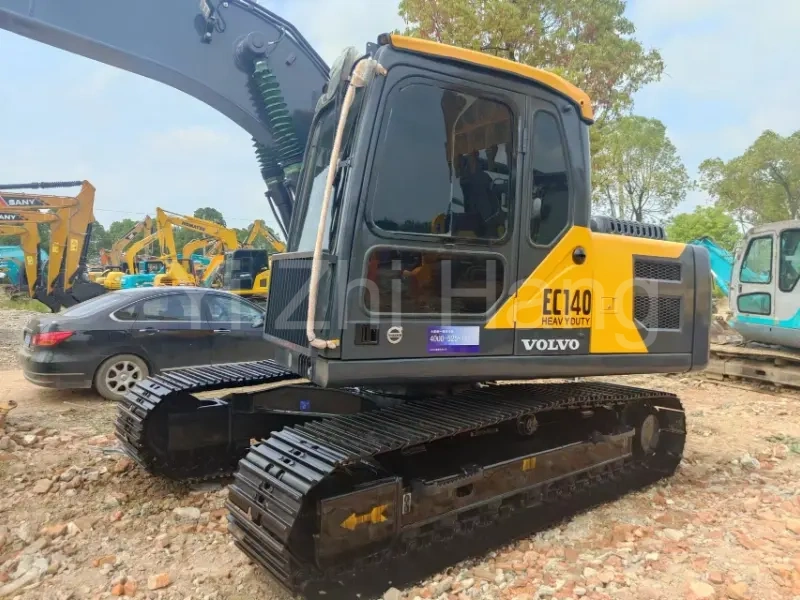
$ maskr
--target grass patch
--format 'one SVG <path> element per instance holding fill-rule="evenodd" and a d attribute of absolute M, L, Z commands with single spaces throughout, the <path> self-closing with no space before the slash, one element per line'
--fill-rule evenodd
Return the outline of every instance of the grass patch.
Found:
<path fill-rule="evenodd" d="M 787 445 L 792 453 L 800 454 L 800 438 L 792 436 L 782 434 L 779 434 L 766 437 L 766 441 L 773 443 L 782 443 Z"/>
<path fill-rule="evenodd" d="M 25 297 L 20 297 L 16 299 L 12 299 L 4 293 L 0 292 L 0 309 L 8 309 L 23 310 L 44 313 L 51 313 L 50 309 L 39 301 Z"/>

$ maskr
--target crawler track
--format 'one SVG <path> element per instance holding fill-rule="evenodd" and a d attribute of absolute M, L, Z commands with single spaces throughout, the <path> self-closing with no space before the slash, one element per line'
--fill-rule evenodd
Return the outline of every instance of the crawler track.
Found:
<path fill-rule="evenodd" d="M 205 426 L 212 412 L 211 422 L 227 422 L 228 412 L 224 400 L 197 400 L 192 394 L 240 387 L 261 385 L 295 379 L 296 375 L 280 367 L 272 361 L 259 362 L 188 368 L 166 372 L 146 379 L 131 389 L 119 404 L 115 428 L 116 435 L 129 455 L 148 472 L 174 480 L 191 481 L 230 476 L 249 445 L 249 436 L 233 442 L 216 435 Z M 170 420 L 183 417 L 182 437 L 167 436 Z M 207 443 L 198 444 L 198 436 Z"/>
<path fill-rule="evenodd" d="M 777 387 L 788 387 L 800 390 L 800 353 L 791 352 L 791 350 L 764 346 L 726 344 L 712 344 L 710 350 L 710 358 L 709 363 L 704 373 L 710 379 L 722 380 L 729 379 L 771 384 Z"/>
<path fill-rule="evenodd" d="M 538 385 L 493 385 L 444 398 L 418 399 L 396 407 L 284 428 L 253 447 L 241 461 L 229 494 L 229 526 L 238 547 L 293 592 L 306 593 L 321 587 L 329 593 L 346 590 L 350 598 L 360 586 L 381 585 L 381 573 L 390 573 L 394 583 L 424 575 L 416 572 L 446 564 L 556 522 L 581 510 L 612 499 L 671 475 L 681 461 L 686 433 L 684 410 L 675 395 L 602 383 L 569 383 Z M 658 435 L 649 436 L 655 419 Z"/>

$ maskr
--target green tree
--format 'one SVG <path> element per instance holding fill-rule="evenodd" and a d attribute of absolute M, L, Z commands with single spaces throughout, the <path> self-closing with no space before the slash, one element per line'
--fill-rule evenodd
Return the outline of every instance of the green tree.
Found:
<path fill-rule="evenodd" d="M 626 116 L 609 123 L 605 135 L 605 145 L 599 150 L 593 176 L 593 192 L 595 202 L 613 216 L 641 222 L 662 221 L 685 197 L 687 190 L 693 186 L 675 147 L 666 134 L 666 128 L 659 120 L 636 116 Z"/>
<path fill-rule="evenodd" d="M 671 219 L 667 226 L 667 235 L 669 240 L 686 243 L 704 236 L 709 236 L 718 244 L 727 250 L 732 252 L 742 236 L 734 219 L 719 206 L 697 206 L 693 212 L 678 214 Z"/>
<path fill-rule="evenodd" d="M 634 37 L 636 27 L 624 16 L 625 0 L 595 0 L 591 2 L 572 0 L 400 0 L 399 13 L 406 23 L 405 34 L 484 52 L 555 72 L 580 87 L 590 95 L 598 119 L 621 114 L 632 105 L 632 94 L 648 83 L 660 79 L 665 65 L 657 50 L 647 49 Z"/>
<path fill-rule="evenodd" d="M 108 231 L 104 228 L 102 224 L 98 222 L 94 222 L 92 225 L 91 233 L 87 255 L 88 262 L 99 262 L 100 253 L 100 249 L 109 249 L 113 241 Z"/>
<path fill-rule="evenodd" d="M 761 134 L 743 154 L 726 162 L 718 158 L 709 159 L 700 164 L 700 186 L 739 222 L 743 229 L 756 224 L 800 218 L 800 130 L 786 137 L 769 130 Z"/>
<path fill-rule="evenodd" d="M 125 218 L 120 220 L 112 222 L 106 230 L 100 223 L 95 223 L 92 230 L 92 237 L 90 242 L 89 257 L 89 261 L 99 261 L 99 249 L 111 250 L 114 244 L 120 240 L 125 236 L 136 226 L 139 221 L 129 218 Z M 140 240 L 149 233 L 141 231 L 129 241 L 132 242 Z"/>
<path fill-rule="evenodd" d="M 112 222 L 107 231 L 108 237 L 109 247 L 128 233 L 136 224 L 138 221 L 130 218 L 125 218 L 121 220 Z M 141 240 L 141 237 L 136 238 Z"/>
<path fill-rule="evenodd" d="M 214 208 L 210 207 L 202 207 L 204 208 L 199 208 L 194 211 L 193 216 L 197 218 L 202 219 L 226 226 L 226 222 L 221 212 Z"/>

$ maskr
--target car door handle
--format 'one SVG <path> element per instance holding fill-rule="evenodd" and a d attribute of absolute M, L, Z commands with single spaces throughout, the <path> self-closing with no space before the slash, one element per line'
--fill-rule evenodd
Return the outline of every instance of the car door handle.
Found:
<path fill-rule="evenodd" d="M 139 332 L 149 334 L 151 335 L 159 332 L 159 330 L 155 328 L 150 327 L 142 329 L 139 329 Z"/>
<path fill-rule="evenodd" d="M 215 328 L 214 333 L 219 333 L 226 334 L 224 333 L 229 333 L 232 331 L 229 329 L 216 329 Z"/>

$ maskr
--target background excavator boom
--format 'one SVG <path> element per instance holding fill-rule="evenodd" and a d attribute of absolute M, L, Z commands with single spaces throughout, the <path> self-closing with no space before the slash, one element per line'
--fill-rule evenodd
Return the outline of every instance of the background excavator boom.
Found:
<path fill-rule="evenodd" d="M 259 219 L 254 221 L 249 230 L 246 238 L 241 247 L 247 248 L 251 248 L 260 235 L 263 237 L 275 252 L 281 253 L 286 251 L 286 244 L 273 235 L 263 220 Z"/>
<path fill-rule="evenodd" d="M 135 224 L 129 231 L 113 244 L 109 257 L 112 265 L 116 266 L 120 266 L 122 262 L 123 253 L 126 247 L 132 243 L 139 234 L 143 233 L 147 234 L 152 233 L 154 226 L 153 219 L 149 216 L 145 216 L 145 218 Z"/>
<path fill-rule="evenodd" d="M 293 26 L 268 10 L 248 0 L 139 0 L 132 2 L 116 0 L 0 0 L 0 28 L 159 81 L 201 100 L 243 127 L 259 144 L 258 155 L 276 216 L 286 229 L 292 210 L 292 195 L 283 183 L 287 168 L 295 168 L 300 164 L 316 104 L 328 79 L 329 70 L 324 61 Z"/>
<path fill-rule="evenodd" d="M 196 231 L 204 236 L 216 239 L 220 242 L 221 248 L 206 267 L 203 276 L 205 282 L 211 273 L 216 271 L 224 259 L 224 250 L 233 250 L 239 247 L 238 239 L 235 231 L 214 222 L 190 216 L 176 214 L 157 207 L 156 219 L 159 233 L 159 241 L 164 255 L 171 262 L 177 261 L 177 249 L 171 227 L 180 227 Z M 191 258 L 184 255 L 184 259 Z"/>

